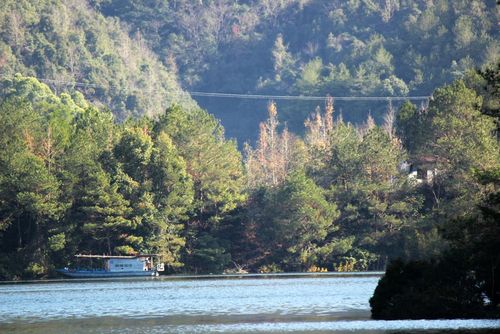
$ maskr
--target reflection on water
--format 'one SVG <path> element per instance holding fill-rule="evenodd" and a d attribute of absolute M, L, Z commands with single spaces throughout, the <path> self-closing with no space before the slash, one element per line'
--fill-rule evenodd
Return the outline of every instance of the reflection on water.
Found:
<path fill-rule="evenodd" d="M 220 332 L 226 333 L 309 332 L 341 332 L 389 333 L 428 330 L 432 331 L 474 329 L 500 332 L 500 322 L 492 320 L 388 321 L 369 321 L 369 300 L 380 277 L 371 275 L 325 275 L 310 277 L 222 279 L 157 279 L 102 281 L 69 281 L 49 283 L 0 285 L 0 332 L 25 333 L 89 333 L 197 333 Z"/>

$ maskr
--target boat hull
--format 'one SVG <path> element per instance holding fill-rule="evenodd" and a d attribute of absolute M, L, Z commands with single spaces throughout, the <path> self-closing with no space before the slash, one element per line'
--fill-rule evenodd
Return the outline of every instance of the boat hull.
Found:
<path fill-rule="evenodd" d="M 101 270 L 97 270 L 93 271 L 89 270 L 76 270 L 60 269 L 56 271 L 65 276 L 73 278 L 102 278 L 125 277 L 151 277 L 158 276 L 158 272 L 154 270 L 148 271 L 127 271 L 113 272 Z"/>

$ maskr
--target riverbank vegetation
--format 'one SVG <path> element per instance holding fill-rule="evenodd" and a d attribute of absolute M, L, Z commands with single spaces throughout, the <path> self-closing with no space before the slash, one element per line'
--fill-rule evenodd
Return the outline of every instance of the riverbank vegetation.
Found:
<path fill-rule="evenodd" d="M 67 94 L 56 95 L 45 85 L 32 78 L 17 76 L 12 80 L 2 81 L 2 88 L 5 98 L 0 107 L 2 152 L 0 185 L 1 221 L 2 276 L 44 276 L 57 265 L 66 264 L 76 252 L 105 254 L 124 254 L 149 250 L 161 253 L 170 267 L 175 268 L 181 265 L 181 252 L 191 261 L 195 261 L 205 244 L 192 241 L 216 242 L 206 236 L 198 235 L 207 228 L 217 226 L 223 217 L 244 201 L 241 156 L 233 142 L 224 139 L 223 130 L 213 117 L 198 109 L 187 112 L 179 107 L 170 107 L 159 119 L 142 118 L 115 124 L 111 112 L 99 110 L 90 104 L 79 94 L 72 97 Z M 192 236 L 187 243 L 186 235 Z"/>
<path fill-rule="evenodd" d="M 2 82 L 3 101 L 0 107 L 2 152 L 0 181 L 1 227 L 1 273 L 4 278 L 52 276 L 54 268 L 69 265 L 75 253 L 130 254 L 137 252 L 156 252 L 162 254 L 170 272 L 212 273 L 236 270 L 261 271 L 370 270 L 383 269 L 390 259 L 427 260 L 451 251 L 471 258 L 467 262 L 479 265 L 487 259 L 471 251 L 487 237 L 492 239 L 499 234 L 485 232 L 492 227 L 498 181 L 499 150 L 495 135 L 498 119 L 493 105 L 498 67 L 481 74 L 472 71 L 464 79 L 436 90 L 426 110 L 406 102 L 397 113 L 389 106 L 385 123 L 378 127 L 370 116 L 362 127 L 356 127 L 335 116 L 334 100 L 330 99 L 306 121 L 306 134 L 302 138 L 279 126 L 279 115 L 275 103 L 268 104 L 268 121 L 261 123 L 259 139 L 254 146 L 247 145 L 242 157 L 234 141 L 226 140 L 221 125 L 204 111 L 173 106 L 155 119 L 145 117 L 116 124 L 111 113 L 94 107 L 80 95 L 56 94 L 34 78 L 19 76 Z M 496 247 L 494 238 L 484 247 Z M 490 260 L 494 267 L 499 259 Z M 480 225 L 469 226 L 470 220 Z"/>
<path fill-rule="evenodd" d="M 436 110 L 414 115 L 415 124 L 428 124 L 420 129 L 430 129 L 431 138 L 425 138 L 420 148 L 426 147 L 445 162 L 439 170 L 439 178 L 433 181 L 430 189 L 435 197 L 438 192 L 442 195 L 434 198 L 433 212 L 428 215 L 427 225 L 437 228 L 441 242 L 446 246 L 440 252 L 432 256 L 422 257 L 408 261 L 394 261 L 388 268 L 386 274 L 381 280 L 370 303 L 372 307 L 372 316 L 377 319 L 499 317 L 500 289 L 499 283 L 500 267 L 500 182 L 498 134 L 499 115 L 498 102 L 500 97 L 499 80 L 499 64 L 495 68 L 483 72 L 479 87 L 480 97 L 459 82 L 435 92 L 434 98 L 442 101 Z M 402 109 L 400 118 L 407 118 Z"/>

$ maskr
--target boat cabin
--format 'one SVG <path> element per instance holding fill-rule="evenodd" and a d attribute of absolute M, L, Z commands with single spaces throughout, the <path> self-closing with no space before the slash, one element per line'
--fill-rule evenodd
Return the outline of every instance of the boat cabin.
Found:
<path fill-rule="evenodd" d="M 110 258 L 105 261 L 105 269 L 110 272 L 119 271 L 144 271 L 151 270 L 151 261 L 146 258 L 142 258 L 136 257 L 138 258 Z"/>
<path fill-rule="evenodd" d="M 104 261 L 104 271 L 110 272 L 151 271 L 155 270 L 159 271 L 163 271 L 163 264 L 158 264 L 156 268 L 153 263 L 155 258 L 159 256 L 156 254 L 145 254 L 126 256 L 119 256 L 97 255 L 87 255 L 79 254 L 74 256 L 79 259 L 99 259 Z"/>

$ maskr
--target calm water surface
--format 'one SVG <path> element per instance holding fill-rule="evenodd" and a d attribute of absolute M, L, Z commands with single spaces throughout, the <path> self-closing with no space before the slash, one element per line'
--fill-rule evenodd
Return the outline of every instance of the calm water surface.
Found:
<path fill-rule="evenodd" d="M 380 276 L 359 274 L 355 275 L 325 275 L 317 276 L 281 277 L 174 279 L 154 279 L 99 281 L 92 280 L 0 285 L 0 333 L 291 333 L 350 333 L 357 332 L 370 333 L 459 332 L 500 333 L 500 322 L 493 320 L 388 321 L 374 321 L 369 319 L 369 300 Z"/>

